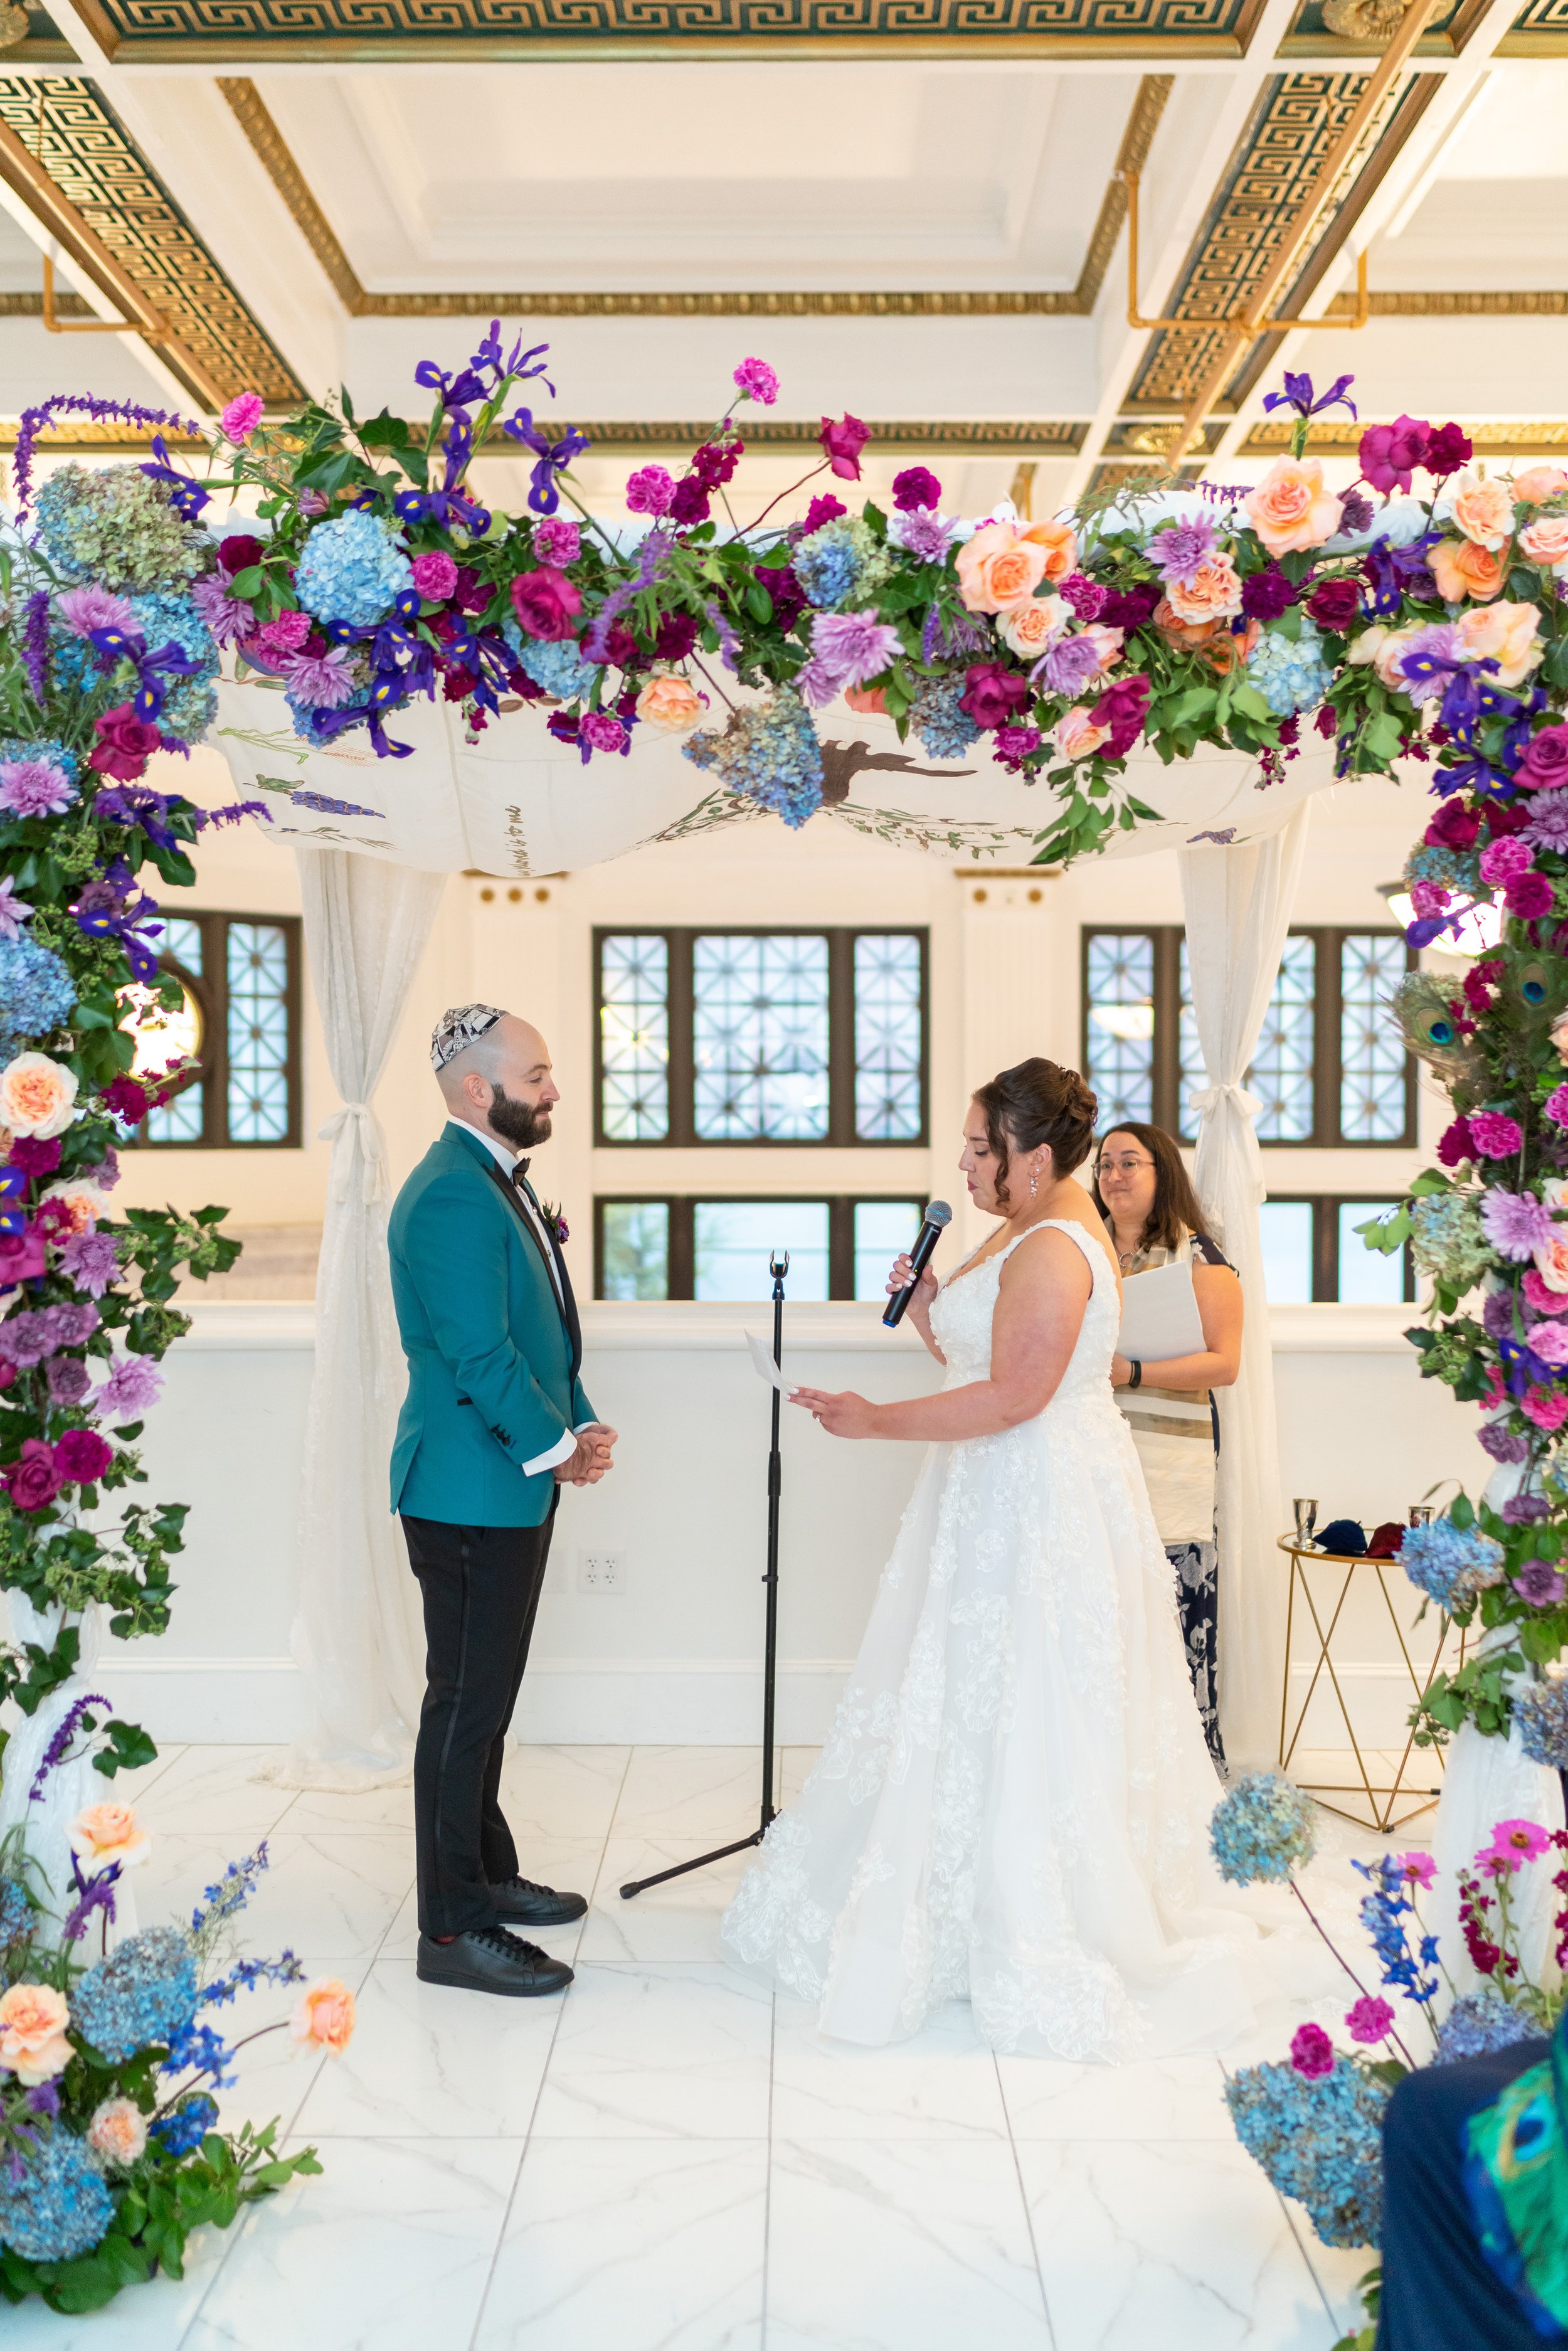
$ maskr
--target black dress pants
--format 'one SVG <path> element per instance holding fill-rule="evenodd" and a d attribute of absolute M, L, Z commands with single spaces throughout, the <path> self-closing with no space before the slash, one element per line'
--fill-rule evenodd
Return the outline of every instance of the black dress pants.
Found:
<path fill-rule="evenodd" d="M 468 1526 L 404 1516 L 402 1522 L 412 1567 L 421 1587 L 426 1640 L 426 1687 L 413 1759 L 418 1916 L 422 1933 L 444 1937 L 497 1923 L 488 1888 L 517 1873 L 517 1853 L 497 1800 L 505 1740 L 525 1667 L 548 1558 L 558 1492 L 543 1524 L 532 1528 Z"/>
<path fill-rule="evenodd" d="M 1547 2057 L 1550 2043 L 1533 2038 L 1505 2050 L 1448 2065 L 1422 2067 L 1399 2085 L 1385 2113 L 1382 2294 L 1376 2351 L 1545 2351 L 1545 2346 L 1568 2342 L 1562 2331 L 1542 2335 L 1525 2315 L 1519 2299 L 1495 2274 L 1480 2249 L 1461 2180 L 1463 2127 L 1472 2115 L 1492 2103 L 1518 2074 Z"/>

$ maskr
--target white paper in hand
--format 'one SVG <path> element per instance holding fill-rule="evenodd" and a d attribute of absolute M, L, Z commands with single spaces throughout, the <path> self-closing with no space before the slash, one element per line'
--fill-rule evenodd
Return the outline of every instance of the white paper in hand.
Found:
<path fill-rule="evenodd" d="M 796 1384 L 789 1382 L 783 1377 L 774 1361 L 770 1349 L 757 1333 L 749 1332 L 746 1333 L 755 1369 L 763 1380 L 788 1396 L 796 1393 Z"/>
<path fill-rule="evenodd" d="M 1175 1262 L 1125 1279 L 1117 1351 L 1127 1357 L 1152 1364 L 1205 1350 L 1206 1344 L 1189 1264 Z"/>

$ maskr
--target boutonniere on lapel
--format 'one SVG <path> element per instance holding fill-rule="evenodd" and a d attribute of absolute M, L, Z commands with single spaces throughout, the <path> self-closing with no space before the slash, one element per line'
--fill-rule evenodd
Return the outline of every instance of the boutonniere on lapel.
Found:
<path fill-rule="evenodd" d="M 544 1225 L 553 1237 L 558 1246 L 564 1247 L 569 1240 L 570 1233 L 568 1223 L 559 1207 L 541 1202 L 539 1213 Z"/>

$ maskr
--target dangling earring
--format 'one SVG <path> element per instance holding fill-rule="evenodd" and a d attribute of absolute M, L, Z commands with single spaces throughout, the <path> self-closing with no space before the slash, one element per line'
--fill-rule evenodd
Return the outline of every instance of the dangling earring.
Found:
<path fill-rule="evenodd" d="M 1030 1192 L 1031 1199 L 1037 1195 L 1038 1187 L 1038 1170 L 1031 1170 L 1030 1180 Z"/>

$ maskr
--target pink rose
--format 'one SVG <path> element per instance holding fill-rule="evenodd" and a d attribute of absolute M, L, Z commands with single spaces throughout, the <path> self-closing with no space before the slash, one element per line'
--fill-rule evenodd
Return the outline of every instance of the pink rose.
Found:
<path fill-rule="evenodd" d="M 1558 1086 L 1548 1095 L 1542 1106 L 1544 1115 L 1554 1123 L 1568 1130 L 1568 1082 Z"/>
<path fill-rule="evenodd" d="M 1511 487 L 1515 500 L 1538 506 L 1553 497 L 1568 492 L 1568 472 L 1556 465 L 1544 464 L 1531 466 L 1514 478 Z"/>
<path fill-rule="evenodd" d="M 88 761 L 94 769 L 119 781 L 132 781 L 141 778 L 149 757 L 161 747 L 162 737 L 157 725 L 137 719 L 129 703 L 119 705 L 98 717 L 93 724 L 99 738 Z"/>
<path fill-rule="evenodd" d="M 425 550 L 412 558 L 411 571 L 414 586 L 423 599 L 435 603 L 449 599 L 456 588 L 458 574 L 456 563 L 449 554 L 441 550 Z"/>
<path fill-rule="evenodd" d="M 1107 748 L 1112 756 L 1122 758 L 1142 734 L 1152 693 L 1150 680 L 1140 672 L 1115 681 L 1103 690 L 1095 707 L 1096 717 L 1109 728 Z"/>
<path fill-rule="evenodd" d="M 327 1978 L 310 1986 L 301 1997 L 290 2021 L 291 2034 L 298 2044 L 319 2048 L 334 2058 L 340 2056 L 350 2043 L 356 2022 L 355 1995 L 340 1979 Z"/>
<path fill-rule="evenodd" d="M 581 595 L 573 583 L 559 569 L 546 565 L 512 579 L 510 594 L 518 623 L 526 634 L 542 641 L 561 641 L 574 636 L 574 622 L 581 609 Z"/>
<path fill-rule="evenodd" d="M 67 1431 L 56 1443 L 53 1449 L 54 1464 L 62 1483 L 88 1484 L 96 1482 L 110 1467 L 114 1458 L 112 1448 L 103 1437 L 91 1429 L 75 1428 Z"/>
<path fill-rule="evenodd" d="M 1090 756 L 1108 740 L 1110 726 L 1098 724 L 1091 709 L 1085 705 L 1075 705 L 1065 713 L 1052 730 L 1052 738 L 1061 758 L 1072 761 Z"/>
<path fill-rule="evenodd" d="M 1449 491 L 1454 523 L 1467 539 L 1495 551 L 1502 548 L 1512 534 L 1514 524 L 1513 500 L 1507 486 L 1500 480 L 1468 469 L 1454 479 Z"/>
<path fill-rule="evenodd" d="M 1230 554 L 1217 551 L 1206 559 L 1188 580 L 1174 579 L 1166 582 L 1166 597 L 1174 613 L 1186 623 L 1194 624 L 1231 617 L 1241 611 L 1242 586 Z"/>
<path fill-rule="evenodd" d="M 1568 725 L 1557 721 L 1540 729 L 1530 740 L 1515 771 L 1515 782 L 1530 789 L 1552 789 L 1568 783 Z"/>
<path fill-rule="evenodd" d="M 870 437 L 868 430 L 861 421 L 846 413 L 837 423 L 823 416 L 819 438 L 831 471 L 837 477 L 848 480 L 859 479 L 861 475 L 860 455 Z"/>
<path fill-rule="evenodd" d="M 1242 504 L 1262 545 L 1275 557 L 1315 548 L 1334 535 L 1340 525 L 1342 500 L 1324 489 L 1321 461 L 1281 456 Z"/>
<path fill-rule="evenodd" d="M 22 2084 L 32 2086 L 60 2074 L 74 2054 L 66 2035 L 70 2015 L 65 1996 L 51 1987 L 24 1982 L 12 1985 L 0 1999 L 0 2067 L 11 2071 Z"/>
<path fill-rule="evenodd" d="M 1363 433 L 1358 449 L 1363 478 L 1377 492 L 1387 495 L 1396 487 L 1407 495 L 1411 490 L 1413 471 L 1425 463 L 1431 434 L 1430 423 L 1403 414 L 1391 424 L 1371 425 Z"/>
<path fill-rule="evenodd" d="M 998 663 L 971 664 L 966 671 L 966 686 L 959 698 L 961 706 L 982 730 L 989 730 L 1008 723 L 1016 713 L 1028 706 L 1033 696 L 1028 678 Z"/>
<path fill-rule="evenodd" d="M 1568 514 L 1543 516 L 1520 534 L 1519 544 L 1521 551 L 1529 559 L 1545 569 L 1555 569 L 1568 562 Z"/>

